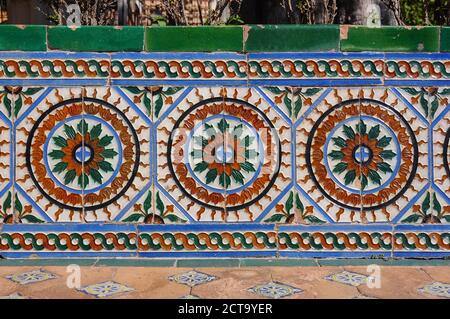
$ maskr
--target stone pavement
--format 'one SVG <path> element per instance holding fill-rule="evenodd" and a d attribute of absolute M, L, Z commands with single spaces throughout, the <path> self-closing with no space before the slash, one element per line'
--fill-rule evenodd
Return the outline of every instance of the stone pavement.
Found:
<path fill-rule="evenodd" d="M 102 260 L 62 260 L 58 261 L 32 260 L 19 261 L 0 260 L 0 298 L 222 298 L 353 298 L 450 298 L 450 263 L 446 261 L 402 261 L 395 263 L 360 261 L 303 261 L 296 263 L 292 261 L 263 263 L 247 261 L 233 266 L 231 261 L 223 260 L 216 263 L 208 261 L 162 261 L 150 262 L 110 260 L 106 262 Z M 67 281 L 75 283 L 77 266 L 66 267 L 71 263 L 80 265 L 80 288 L 68 288 Z M 377 284 L 367 276 L 376 276 L 379 269 L 381 287 L 370 288 L 367 282 Z M 371 264 L 378 264 L 380 268 L 375 267 L 367 268 Z M 167 263 L 173 266 L 168 268 Z"/>

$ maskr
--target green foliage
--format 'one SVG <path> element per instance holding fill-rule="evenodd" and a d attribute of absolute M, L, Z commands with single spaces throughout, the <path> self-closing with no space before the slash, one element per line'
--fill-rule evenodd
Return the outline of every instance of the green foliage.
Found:
<path fill-rule="evenodd" d="M 424 1 L 412 0 L 400 0 L 401 13 L 401 17 L 403 22 L 407 25 L 448 25 L 450 21 L 449 6 L 450 8 L 450 0 L 428 0 Z M 426 12 L 428 12 L 428 21 L 426 21 Z"/>

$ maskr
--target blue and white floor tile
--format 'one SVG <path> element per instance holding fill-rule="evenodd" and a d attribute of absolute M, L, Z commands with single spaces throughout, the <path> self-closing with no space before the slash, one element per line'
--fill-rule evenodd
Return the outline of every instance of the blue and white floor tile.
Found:
<path fill-rule="evenodd" d="M 333 274 L 325 277 L 326 280 L 336 282 L 353 286 L 359 286 L 359 285 L 367 283 L 367 281 L 368 277 L 364 275 L 357 273 L 345 271 L 342 272 Z"/>
<path fill-rule="evenodd" d="M 269 282 L 264 284 L 255 286 L 248 289 L 248 291 L 264 297 L 267 297 L 277 299 L 286 297 L 298 293 L 300 293 L 304 290 L 297 288 L 293 287 L 289 285 L 277 282 Z"/>
<path fill-rule="evenodd" d="M 79 291 L 81 291 L 87 294 L 94 296 L 98 298 L 108 297 L 114 295 L 127 292 L 134 291 L 134 288 L 128 287 L 124 285 L 112 281 L 108 281 L 102 283 L 90 285 L 79 289 Z"/>
<path fill-rule="evenodd" d="M 189 271 L 187 272 L 171 276 L 168 279 L 177 283 L 186 285 L 192 287 L 209 282 L 213 281 L 213 280 L 217 279 L 216 277 L 208 274 L 196 271 Z"/>
<path fill-rule="evenodd" d="M 29 271 L 27 272 L 9 275 L 4 278 L 6 278 L 12 281 L 23 285 L 28 284 L 45 281 L 50 279 L 54 279 L 58 277 L 54 274 L 46 271 L 40 270 L 32 270 L 34 271 Z"/>
<path fill-rule="evenodd" d="M 450 284 L 438 282 L 433 282 L 435 283 L 430 284 L 418 289 L 419 292 L 441 297 L 450 298 Z"/>

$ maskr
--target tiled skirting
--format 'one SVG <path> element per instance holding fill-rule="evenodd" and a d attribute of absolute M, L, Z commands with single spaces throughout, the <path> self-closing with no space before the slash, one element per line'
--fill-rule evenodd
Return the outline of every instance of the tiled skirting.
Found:
<path fill-rule="evenodd" d="M 75 257 L 232 258 L 257 257 L 286 258 L 448 257 L 450 253 L 450 174 L 449 161 L 450 117 L 450 55 L 445 53 L 345 53 L 335 52 L 299 53 L 129 53 L 3 52 L 0 57 L 0 255 L 4 257 Z"/>

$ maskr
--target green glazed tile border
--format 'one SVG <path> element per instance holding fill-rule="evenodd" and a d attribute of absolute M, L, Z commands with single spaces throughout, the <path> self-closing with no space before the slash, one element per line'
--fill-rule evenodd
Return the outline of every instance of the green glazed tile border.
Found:
<path fill-rule="evenodd" d="M 78 27 L 30 25 L 26 26 L 12 25 L 0 25 L 0 51 L 44 51 L 51 50 L 81 52 L 118 52 L 122 51 L 133 52 L 224 52 L 311 52 L 344 51 L 403 52 L 450 52 L 450 27 L 427 26 L 423 27 L 408 27 L 386 26 L 371 28 L 362 26 L 332 25 L 255 25 L 233 26 L 200 26 L 196 27 L 178 26 L 157 27 L 111 26 L 84 26 Z"/>
<path fill-rule="evenodd" d="M 245 27 L 244 32 L 245 52 L 282 52 L 327 51 L 339 51 L 339 25 L 303 25 L 300 27 L 297 25 L 255 25 Z"/>
<path fill-rule="evenodd" d="M 74 28 L 63 26 L 57 26 L 53 27 L 48 27 L 48 48 L 53 50 L 76 51 L 95 51 L 102 52 L 125 51 L 142 51 L 144 40 L 144 27 L 135 27 L 125 26 L 121 27 L 103 26 L 83 26 Z"/>
<path fill-rule="evenodd" d="M 450 52 L 450 27 L 443 27 L 441 28 L 440 41 L 440 51 L 443 52 Z"/>
<path fill-rule="evenodd" d="M 178 260 L 177 261 L 176 266 L 181 268 L 212 267 L 239 267 L 240 265 L 240 260 L 238 259 L 180 259 Z"/>
<path fill-rule="evenodd" d="M 439 43 L 440 27 L 402 27 L 386 26 L 375 28 L 341 25 L 340 29 L 341 51 L 373 51 L 396 52 L 432 52 L 439 51 Z"/>
<path fill-rule="evenodd" d="M 197 52 L 204 51 L 208 52 L 221 51 L 232 51 L 241 52 L 243 48 L 243 28 L 240 26 L 221 26 L 211 27 L 207 26 L 193 27 L 186 27 L 147 27 L 145 34 L 145 50 L 152 52 Z"/>
<path fill-rule="evenodd" d="M 46 36 L 46 26 L 29 25 L 25 26 L 7 25 L 0 25 L 0 51 L 47 51 Z"/>

